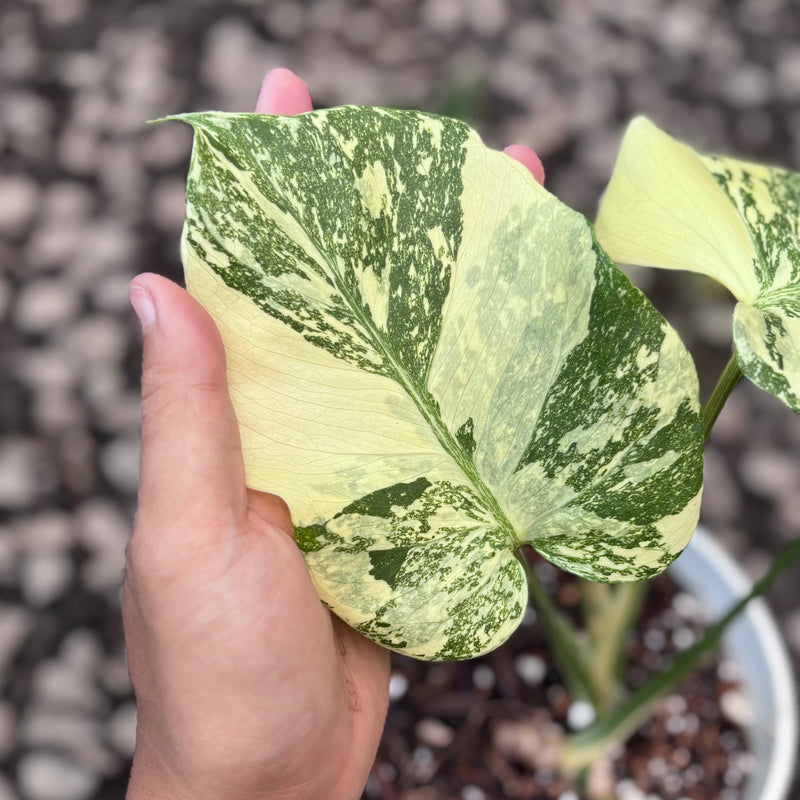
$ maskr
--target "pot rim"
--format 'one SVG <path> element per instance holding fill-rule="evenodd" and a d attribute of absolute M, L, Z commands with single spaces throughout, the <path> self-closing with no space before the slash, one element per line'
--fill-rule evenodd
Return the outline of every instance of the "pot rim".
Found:
<path fill-rule="evenodd" d="M 787 649 L 773 615 L 764 599 L 759 597 L 750 602 L 742 614 L 728 629 L 723 640 L 723 649 L 741 668 L 741 679 L 751 703 L 753 716 L 747 727 L 748 744 L 755 761 L 755 768 L 748 777 L 744 795 L 745 800 L 786 800 L 794 777 L 798 744 L 798 701 L 793 671 Z M 739 565 L 705 528 L 698 526 L 691 542 L 670 568 L 676 581 L 700 600 L 712 619 L 722 614 L 737 600 L 749 592 L 753 584 Z M 710 578 L 707 569 L 710 565 L 713 574 Z"/>

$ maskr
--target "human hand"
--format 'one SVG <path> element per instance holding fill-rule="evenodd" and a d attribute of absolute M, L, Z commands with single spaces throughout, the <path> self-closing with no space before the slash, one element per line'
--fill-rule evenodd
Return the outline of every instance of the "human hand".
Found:
<path fill-rule="evenodd" d="M 212 320 L 194 299 L 173 283 L 153 275 L 141 275 L 132 282 L 131 300 L 142 320 L 144 334 L 142 468 L 138 515 L 130 544 L 122 601 L 129 666 L 138 702 L 137 739 L 128 800 L 209 800 L 323 798 L 351 800 L 361 794 L 379 741 L 387 707 L 388 653 L 330 615 L 320 602 L 293 539 L 288 509 L 279 498 L 246 489 L 238 427 L 227 389 L 224 348 Z M 312 108 L 306 89 L 290 72 L 277 71 L 266 78 L 256 110 L 273 113 L 298 113 Z"/>
<path fill-rule="evenodd" d="M 173 283 L 154 275 L 140 275 L 131 284 L 131 300 L 142 321 L 144 337 L 142 471 L 138 515 L 130 544 L 123 594 L 123 615 L 130 671 L 138 701 L 137 741 L 128 800 L 238 800 L 317 798 L 348 800 L 360 796 L 377 747 L 387 707 L 388 653 L 340 622 L 321 605 L 294 542 L 288 509 L 278 497 L 246 489 L 237 421 L 228 395 L 223 345 L 212 320 L 194 299 Z M 255 110 L 262 113 L 293 114 L 311 110 L 309 94 L 299 78 L 285 70 L 275 70 L 266 76 Z M 506 149 L 542 180 L 541 164 L 530 149 L 517 145 Z"/>

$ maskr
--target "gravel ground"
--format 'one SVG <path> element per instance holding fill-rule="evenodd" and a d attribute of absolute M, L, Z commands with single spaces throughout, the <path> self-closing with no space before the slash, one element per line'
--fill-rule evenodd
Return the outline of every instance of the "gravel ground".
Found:
<path fill-rule="evenodd" d="M 138 331 L 127 305 L 127 281 L 141 269 L 179 277 L 178 241 L 190 137 L 181 125 L 144 126 L 144 120 L 191 109 L 250 110 L 262 75 L 270 67 L 286 65 L 306 78 L 317 106 L 356 103 L 413 107 L 467 118 L 493 147 L 520 140 L 535 147 L 545 162 L 550 190 L 590 216 L 610 169 L 625 121 L 640 112 L 701 147 L 795 167 L 800 163 L 800 4 L 791 0 L 387 0 L 367 4 L 356 0 L 237 0 L 2 0 L 0 10 L 0 800 L 120 800 L 132 749 L 135 715 L 122 646 L 118 593 L 138 478 Z M 704 520 L 756 575 L 800 526 L 800 420 L 777 401 L 743 385 L 725 408 L 708 451 Z M 639 276 L 696 353 L 706 391 L 727 359 L 731 304 L 723 292 L 696 278 L 649 273 Z M 800 666 L 800 572 L 794 572 L 770 595 L 796 664 Z"/>

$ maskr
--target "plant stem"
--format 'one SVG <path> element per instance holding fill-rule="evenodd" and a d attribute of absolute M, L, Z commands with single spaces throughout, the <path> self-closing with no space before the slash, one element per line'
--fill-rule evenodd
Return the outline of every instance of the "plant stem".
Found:
<path fill-rule="evenodd" d="M 742 376 L 735 354 L 733 353 L 703 409 L 702 417 L 703 421 L 703 431 L 704 441 L 707 441 L 710 432 L 730 393 Z"/>
<path fill-rule="evenodd" d="M 794 563 L 800 554 L 800 538 L 790 543 L 780 552 L 763 578 L 755 584 L 750 593 L 735 603 L 725 615 L 707 629 L 703 637 L 689 649 L 678 655 L 670 668 L 655 675 L 628 697 L 626 701 L 610 714 L 601 718 L 584 730 L 568 739 L 564 754 L 564 763 L 569 768 L 578 770 L 590 763 L 616 742 L 622 741 L 635 731 L 641 722 L 647 717 L 654 702 L 670 690 L 688 673 L 695 667 L 700 658 L 717 646 L 730 623 L 741 613 L 752 599 L 765 593 L 784 570 Z"/>
<path fill-rule="evenodd" d="M 568 692 L 573 700 L 579 699 L 594 702 L 591 686 L 589 663 L 585 646 L 581 641 L 575 627 L 566 615 L 557 608 L 550 596 L 544 588 L 522 552 L 518 550 L 516 554 L 526 573 L 530 599 L 543 625 L 552 654 Z"/>
<path fill-rule="evenodd" d="M 590 667 L 590 681 L 598 715 L 609 713 L 618 697 L 619 679 L 623 663 L 627 632 L 641 605 L 648 584 L 644 581 L 625 583 L 614 586 L 582 580 L 580 584 L 591 650 Z"/>

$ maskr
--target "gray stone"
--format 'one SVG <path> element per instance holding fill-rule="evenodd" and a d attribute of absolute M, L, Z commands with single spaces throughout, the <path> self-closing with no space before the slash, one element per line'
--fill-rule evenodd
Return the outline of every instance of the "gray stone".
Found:
<path fill-rule="evenodd" d="M 138 490 L 139 475 L 140 441 L 138 435 L 117 437 L 103 448 L 100 454 L 101 469 L 112 484 L 125 493 L 133 495 Z"/>
<path fill-rule="evenodd" d="M 703 50 L 708 28 L 712 21 L 707 10 L 687 3 L 674 3 L 667 6 L 664 11 L 658 25 L 653 26 L 653 31 L 658 40 L 671 55 L 678 57 L 688 57 Z"/>
<path fill-rule="evenodd" d="M 76 367 L 59 346 L 55 345 L 50 347 L 22 348 L 17 350 L 15 362 L 15 371 L 21 380 L 39 392 L 54 391 L 66 391 L 72 389 L 76 381 Z"/>
<path fill-rule="evenodd" d="M 776 67 L 776 89 L 783 100 L 794 101 L 800 99 L 800 45 L 794 44 L 783 49 L 780 53 Z"/>
<path fill-rule="evenodd" d="M 31 439 L 23 437 L 8 437 L 0 440 L 0 507 L 14 509 L 27 507 L 34 503 L 39 496 L 51 488 L 55 477 L 53 465 L 48 461 L 45 450 L 41 444 Z"/>
<path fill-rule="evenodd" d="M 125 551 L 131 530 L 131 521 L 121 513 L 114 504 L 101 500 L 91 501 L 80 508 L 76 515 L 76 527 L 78 539 L 90 553 L 90 557 L 82 569 L 81 577 L 83 582 L 95 591 L 106 591 L 118 588 L 121 584 L 125 565 Z"/>
<path fill-rule="evenodd" d="M 343 0 L 317 0 L 309 6 L 307 14 L 307 23 L 309 27 L 328 34 L 338 34 L 342 32 L 349 20 L 349 15 L 352 11 Z"/>
<path fill-rule="evenodd" d="M 48 26 L 56 28 L 69 26 L 75 24 L 85 16 L 87 12 L 87 0 L 37 0 L 37 4 L 41 8 L 44 21 Z"/>
<path fill-rule="evenodd" d="M 137 717 L 136 706 L 134 702 L 127 702 L 116 709 L 109 718 L 107 724 L 107 736 L 110 743 L 118 753 L 127 758 L 131 758 L 133 754 L 135 745 Z"/>
<path fill-rule="evenodd" d="M 125 316 L 129 315 L 130 307 L 128 295 L 129 284 L 134 276 L 132 272 L 122 271 L 108 274 L 100 278 L 90 290 L 93 305 L 100 311 Z M 127 334 L 130 335 L 130 329 Z"/>
<path fill-rule="evenodd" d="M 96 88 L 88 89 L 75 93 L 72 101 L 70 122 L 74 123 L 84 133 L 103 131 L 111 110 L 108 95 L 103 85 Z"/>
<path fill-rule="evenodd" d="M 16 586 L 18 576 L 19 546 L 16 536 L 12 535 L 10 527 L 0 526 L 0 585 L 7 586 Z"/>
<path fill-rule="evenodd" d="M 543 681 L 547 671 L 547 665 L 543 658 L 537 655 L 528 653 L 522 653 L 515 658 L 515 668 L 517 673 L 526 684 L 532 686 L 539 685 Z"/>
<path fill-rule="evenodd" d="M 0 773 L 0 800 L 19 800 L 19 796 L 6 778 Z"/>
<path fill-rule="evenodd" d="M 535 110 L 523 117 L 513 120 L 505 129 L 503 133 L 503 141 L 511 143 L 521 143 L 532 147 L 542 159 L 561 146 L 568 133 L 568 121 L 565 108 L 561 102 L 555 102 L 551 107 Z"/>
<path fill-rule="evenodd" d="M 8 665 L 33 629 L 34 621 L 33 615 L 26 608 L 14 606 L 0 606 L 0 674 L 5 674 Z"/>
<path fill-rule="evenodd" d="M 334 46 L 320 35 L 320 40 L 310 47 L 307 63 L 303 70 L 303 76 L 315 90 L 315 94 L 329 98 L 332 104 L 349 103 L 367 105 L 379 105 L 383 97 L 390 93 L 400 101 L 406 96 L 396 93 L 395 82 L 405 85 L 414 78 L 417 72 L 409 67 L 406 75 L 365 69 L 362 59 L 339 47 Z"/>
<path fill-rule="evenodd" d="M 36 430 L 46 434 L 57 433 L 84 426 L 87 420 L 84 406 L 72 392 L 58 389 L 38 393 L 35 399 L 33 409 L 33 418 Z"/>
<path fill-rule="evenodd" d="M 287 50 L 277 45 L 269 46 L 243 21 L 228 18 L 214 24 L 208 31 L 205 43 L 205 51 L 201 61 L 201 78 L 214 95 L 214 106 L 222 110 L 240 111 L 254 108 L 257 92 L 257 81 L 268 69 L 289 63 Z M 243 80 L 243 76 L 255 76 L 251 80 Z"/>
<path fill-rule="evenodd" d="M 93 673 L 62 659 L 48 659 L 37 664 L 34 669 L 32 679 L 32 688 L 34 701 L 38 706 L 54 710 L 80 712 L 88 714 L 96 714 L 104 712 L 107 708 L 107 702 L 96 685 Z"/>
<path fill-rule="evenodd" d="M 460 0 L 426 0 L 420 11 L 423 26 L 439 34 L 454 34 L 460 30 L 465 21 L 466 4 Z"/>
<path fill-rule="evenodd" d="M 405 695 L 408 689 L 408 680 L 402 673 L 394 672 L 390 677 L 389 686 L 388 690 L 390 701 L 398 701 Z"/>
<path fill-rule="evenodd" d="M 430 747 L 438 748 L 442 748 L 446 747 L 452 743 L 455 734 L 453 729 L 438 719 L 431 717 L 427 717 L 422 719 L 416 724 L 414 729 L 417 740 L 421 743 Z"/>
<path fill-rule="evenodd" d="M 767 110 L 759 110 L 745 111 L 738 116 L 734 129 L 737 136 L 741 141 L 741 147 L 754 150 L 765 147 L 769 144 L 775 132 L 775 127 L 771 113 Z"/>
<path fill-rule="evenodd" d="M 68 331 L 63 340 L 63 346 L 74 362 L 97 368 L 113 369 L 123 357 L 127 348 L 127 337 L 124 328 L 116 317 L 106 314 L 92 314 L 84 317 Z"/>
<path fill-rule="evenodd" d="M 170 66 L 170 43 L 163 31 L 151 26 L 143 26 L 137 29 L 131 27 L 115 30 L 116 45 L 112 56 L 118 65 L 113 74 L 113 88 L 118 99 L 111 122 L 112 129 L 118 133 L 141 133 L 142 120 L 156 118 L 171 106 L 175 88 Z"/>
<path fill-rule="evenodd" d="M 2 98 L 2 114 L 3 126 L 8 137 L 18 154 L 34 163 L 39 162 L 48 157 L 52 146 L 52 131 L 54 120 L 53 108 L 40 96 L 30 91 L 9 91 Z"/>
<path fill-rule="evenodd" d="M 104 430 L 112 432 L 138 430 L 141 417 L 141 403 L 139 394 L 135 392 L 128 392 L 122 393 L 118 386 L 104 395 L 109 402 L 94 409 L 94 419 L 96 424 Z M 101 395 L 97 394 L 93 396 L 96 399 Z"/>
<path fill-rule="evenodd" d="M 40 53 L 35 40 L 32 18 L 25 14 L 7 14 L 4 8 L 4 26 L 6 35 L 2 39 L 2 47 L 0 47 L 0 75 L 10 80 L 24 81 L 35 77 L 40 65 Z"/>
<path fill-rule="evenodd" d="M 769 70 L 760 64 L 752 63 L 745 63 L 734 68 L 725 76 L 722 86 L 722 91 L 725 98 L 735 106 L 742 108 L 751 108 L 765 105 L 772 97 L 772 80 Z"/>
<path fill-rule="evenodd" d="M 24 599 L 30 605 L 36 608 L 45 607 L 61 597 L 71 584 L 74 571 L 74 566 L 70 557 L 62 553 L 52 552 L 41 552 L 28 555 L 22 558 L 20 581 Z"/>
<path fill-rule="evenodd" d="M 609 132 L 604 126 L 597 126 L 594 133 L 588 134 L 582 138 L 577 150 L 577 159 L 584 168 L 584 181 L 587 174 L 602 181 L 604 175 L 610 174 L 619 150 L 620 135 L 614 131 Z"/>
<path fill-rule="evenodd" d="M 607 124 L 615 117 L 618 105 L 618 96 L 614 81 L 608 77 L 599 76 L 582 82 L 575 93 L 569 96 L 566 114 L 573 129 L 577 131 L 587 131 L 589 135 L 588 142 L 585 138 L 583 142 L 584 149 L 596 153 L 602 153 L 601 157 L 595 155 L 589 159 L 589 165 L 601 180 L 605 181 L 610 174 L 618 151 L 622 133 L 614 124 Z"/>
<path fill-rule="evenodd" d="M 86 227 L 83 232 L 79 250 L 75 254 L 71 262 L 70 273 L 72 280 L 86 292 L 96 285 L 97 281 L 108 275 L 111 270 L 125 269 L 136 260 L 136 241 L 129 226 L 119 219 L 105 217 L 99 219 Z"/>
<path fill-rule="evenodd" d="M 58 63 L 57 74 L 61 83 L 74 90 L 93 89 L 101 86 L 107 76 L 109 68 L 108 61 L 99 53 L 88 51 L 66 52 Z"/>
<path fill-rule="evenodd" d="M 733 392 L 729 397 L 714 426 L 711 436 L 711 442 L 717 442 L 721 444 L 736 445 L 742 443 L 752 422 L 751 409 L 744 392 Z"/>
<path fill-rule="evenodd" d="M 96 469 L 95 465 L 96 451 L 96 441 L 86 430 L 63 431 L 59 437 L 59 455 L 62 468 L 62 478 L 65 488 L 76 496 L 84 496 L 96 487 Z"/>
<path fill-rule="evenodd" d="M 386 22 L 384 17 L 377 9 L 366 7 L 344 15 L 347 21 L 342 31 L 342 37 L 350 45 L 357 48 L 371 49 L 378 42 L 382 41 L 386 28 Z"/>
<path fill-rule="evenodd" d="M 706 296 L 702 304 L 692 310 L 693 326 L 702 340 L 710 344 L 721 347 L 729 347 L 731 340 L 731 322 L 733 314 L 734 301 L 727 298 L 716 300 Z"/>
<path fill-rule="evenodd" d="M 753 710 L 751 701 L 747 694 L 739 689 L 729 689 L 722 694 L 719 699 L 720 707 L 724 717 L 733 723 L 744 728 L 749 727 L 753 721 Z"/>
<path fill-rule="evenodd" d="M 72 219 L 64 219 L 56 217 L 44 220 L 35 229 L 29 239 L 25 249 L 25 259 L 28 272 L 32 269 L 42 271 L 57 267 L 63 268 L 64 264 L 69 263 L 79 250 L 85 233 L 84 227 Z"/>
<path fill-rule="evenodd" d="M 272 3 L 269 8 L 265 10 L 265 20 L 268 28 L 276 37 L 289 41 L 294 41 L 301 37 L 305 29 L 306 22 L 304 6 L 292 0 L 285 0 L 282 2 Z"/>
<path fill-rule="evenodd" d="M 63 180 L 54 183 L 48 187 L 43 197 L 43 214 L 46 218 L 73 223 L 84 220 L 91 214 L 96 203 L 96 198 L 88 188 L 82 184 L 71 180 Z"/>
<path fill-rule="evenodd" d="M 118 506 L 109 500 L 97 498 L 86 502 L 78 508 L 74 516 L 78 541 L 91 551 L 112 550 L 124 549 L 130 534 L 131 522 L 127 516 L 121 512 Z"/>
<path fill-rule="evenodd" d="M 185 163 L 191 151 L 192 141 L 192 134 L 189 126 L 174 122 L 169 124 L 161 124 L 150 126 L 145 131 L 141 141 L 141 153 L 143 161 L 146 165 L 161 169 L 173 168 Z"/>
<path fill-rule="evenodd" d="M 1 275 L 0 276 L 0 321 L 3 321 L 6 317 L 10 310 L 13 298 L 13 290 L 10 281 Z M 0 149 L 2 146 L 2 142 L 0 139 Z M 2 260 L 2 253 L 0 253 L 0 260 Z"/>
<path fill-rule="evenodd" d="M 109 657 L 104 660 L 100 668 L 99 677 L 101 684 L 106 691 L 117 697 L 124 697 L 132 694 L 132 689 L 127 662 L 124 652 L 118 652 Z"/>
<path fill-rule="evenodd" d="M 734 523 L 739 519 L 742 509 L 741 496 L 734 476 L 731 471 L 730 465 L 715 446 L 710 445 L 705 449 L 704 464 L 704 484 L 703 511 L 707 523 L 713 527 L 720 522 Z"/>
<path fill-rule="evenodd" d="M 800 468 L 795 454 L 783 452 L 777 449 L 760 446 L 754 446 L 743 455 L 740 465 L 740 474 L 743 481 L 750 490 L 759 496 L 777 499 L 784 495 L 797 492 L 800 487 Z"/>
<path fill-rule="evenodd" d="M 507 0 L 469 0 L 466 4 L 466 14 L 469 27 L 480 36 L 491 37 L 499 35 L 509 23 L 509 11 Z"/>
<path fill-rule="evenodd" d="M 19 726 L 19 737 L 22 744 L 32 749 L 44 748 L 51 749 L 65 756 L 72 763 L 94 774 L 103 775 L 115 774 L 118 764 L 118 757 L 103 743 L 104 727 L 99 719 L 85 714 L 71 711 L 56 710 L 35 706 L 26 710 Z"/>
<path fill-rule="evenodd" d="M 95 555 L 84 564 L 81 570 L 81 580 L 84 585 L 94 591 L 101 592 L 106 592 L 119 589 L 123 581 L 125 565 L 125 552 L 124 547 L 116 551 L 105 550 Z"/>
<path fill-rule="evenodd" d="M 731 28 L 718 18 L 712 26 L 708 29 L 705 44 L 704 56 L 706 63 L 715 73 L 715 80 L 742 62 L 745 56 L 743 43 Z M 715 86 L 715 92 L 719 92 L 719 88 Z"/>
<path fill-rule="evenodd" d="M 91 176 L 95 172 L 97 156 L 100 146 L 100 132 L 96 129 L 87 131 L 76 123 L 68 123 L 59 137 L 57 148 L 57 154 L 59 165 L 69 173 L 80 176 Z"/>
<path fill-rule="evenodd" d="M 142 202 L 146 194 L 145 177 L 137 152 L 127 141 L 121 140 L 107 143 L 101 149 L 97 162 L 97 172 L 104 194 L 110 198 L 113 215 L 126 222 L 138 219 L 142 211 Z M 108 219 L 104 228 L 114 234 L 120 244 L 123 240 L 116 232 L 122 228 L 116 220 Z M 131 127 L 139 128 L 141 118 L 137 113 L 135 126 L 131 122 Z M 128 233 L 123 237 L 126 245 L 131 238 Z M 106 261 L 106 268 L 117 259 Z M 92 251 L 87 251 L 84 256 L 88 255 Z M 118 241 L 113 241 L 116 247 Z"/>
<path fill-rule="evenodd" d="M 11 237 L 23 234 L 33 220 L 37 210 L 40 194 L 37 184 L 31 179 L 22 175 L 11 175 L 0 178 L 0 234 Z"/>
<path fill-rule="evenodd" d="M 60 648 L 60 654 L 63 660 L 68 664 L 87 673 L 95 673 L 100 666 L 103 656 L 103 649 L 102 644 L 96 632 L 86 628 L 78 628 L 69 632 L 63 641 Z"/>
<path fill-rule="evenodd" d="M 176 235 L 180 233 L 183 224 L 185 212 L 185 182 L 183 178 L 169 177 L 158 180 L 153 188 L 150 215 L 154 225 L 160 229 Z"/>
<path fill-rule="evenodd" d="M 99 783 L 98 777 L 67 759 L 47 752 L 33 752 L 22 757 L 19 763 L 17 775 L 20 787 L 28 800 L 83 800 L 89 798 Z"/>
<path fill-rule="evenodd" d="M 539 108 L 547 106 L 550 99 L 554 99 L 554 90 L 549 77 L 531 68 L 527 62 L 521 59 L 508 56 L 501 56 L 495 63 L 489 77 L 491 88 L 499 94 L 516 102 L 526 108 Z"/>
<path fill-rule="evenodd" d="M 14 321 L 21 330 L 31 333 L 41 333 L 51 331 L 66 324 L 76 318 L 80 307 L 80 298 L 73 284 L 61 278 L 42 278 L 30 282 L 20 290 L 15 306 Z"/>
<path fill-rule="evenodd" d="M 13 532 L 21 549 L 27 553 L 59 553 L 70 547 L 74 542 L 71 517 L 65 512 L 50 510 L 24 516 L 13 525 Z"/>

